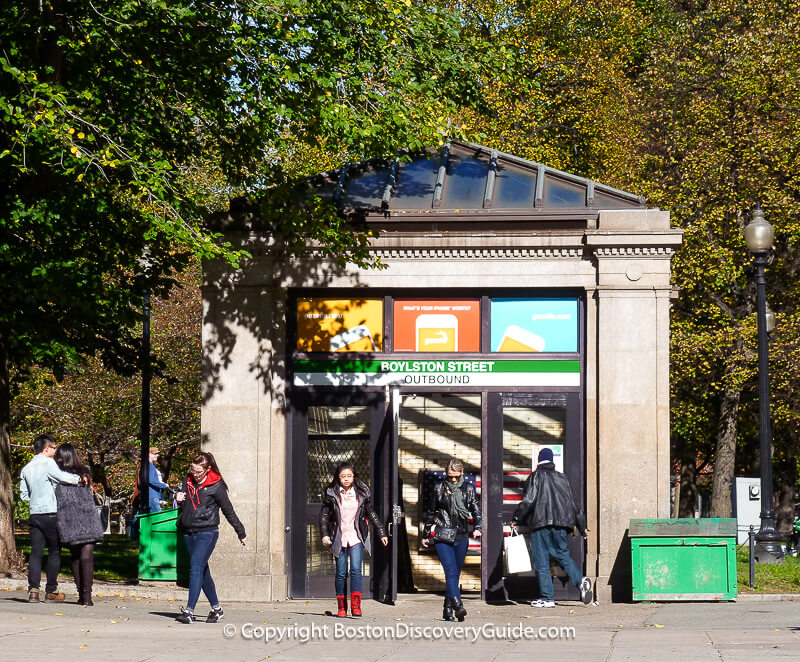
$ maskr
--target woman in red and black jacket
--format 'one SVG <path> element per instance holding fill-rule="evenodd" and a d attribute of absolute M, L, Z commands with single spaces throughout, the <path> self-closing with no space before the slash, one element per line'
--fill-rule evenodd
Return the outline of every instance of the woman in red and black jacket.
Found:
<path fill-rule="evenodd" d="M 176 619 L 182 623 L 190 623 L 195 620 L 194 611 L 201 589 L 212 607 L 205 622 L 216 623 L 224 616 L 219 602 L 214 582 L 209 569 L 208 562 L 219 537 L 220 509 L 234 529 L 242 545 L 246 544 L 247 538 L 244 526 L 238 518 L 229 499 L 226 486 L 212 453 L 202 452 L 193 457 L 189 473 L 184 480 L 181 489 L 176 495 L 176 500 L 182 505 L 177 525 L 183 531 L 185 543 L 190 559 L 190 579 L 189 594 L 186 608 L 181 607 L 181 614 Z"/>

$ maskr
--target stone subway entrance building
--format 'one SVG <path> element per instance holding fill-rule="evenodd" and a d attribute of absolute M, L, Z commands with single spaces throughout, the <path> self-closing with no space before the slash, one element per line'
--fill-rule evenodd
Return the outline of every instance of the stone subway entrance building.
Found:
<path fill-rule="evenodd" d="M 503 577 L 502 540 L 540 447 L 550 446 L 587 514 L 590 536 L 570 538 L 571 555 L 595 583 L 600 601 L 630 597 L 629 519 L 669 517 L 669 356 L 670 262 L 682 233 L 670 227 L 668 212 L 647 208 L 638 196 L 477 145 L 456 142 L 402 162 L 358 164 L 329 175 L 316 189 L 381 232 L 369 247 L 386 265 L 381 271 L 341 265 L 314 248 L 290 257 L 280 254 L 255 210 L 240 209 L 214 219 L 229 240 L 254 256 L 237 271 L 222 263 L 207 264 L 204 275 L 204 394 L 202 410 L 203 449 L 215 453 L 251 542 L 243 549 L 224 525 L 212 564 L 222 599 L 271 600 L 333 596 L 333 559 L 320 543 L 316 517 L 334 465 L 349 459 L 370 485 L 380 517 L 390 528 L 390 546 L 365 561 L 365 595 L 390 603 L 409 590 L 442 591 L 443 574 L 435 552 L 422 549 L 419 540 L 430 487 L 451 456 L 459 457 L 479 492 L 484 516 L 483 537 L 471 543 L 462 579 L 463 589 L 488 601 L 537 597 L 535 576 Z M 556 577 L 556 599 L 577 598 L 577 589 Z"/>

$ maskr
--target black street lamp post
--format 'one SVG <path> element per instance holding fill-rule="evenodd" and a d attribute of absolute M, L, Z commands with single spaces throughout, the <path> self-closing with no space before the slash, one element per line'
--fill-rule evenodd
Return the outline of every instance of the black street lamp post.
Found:
<path fill-rule="evenodd" d="M 760 438 L 761 523 L 756 538 L 755 560 L 764 563 L 776 563 L 784 556 L 779 542 L 781 537 L 775 528 L 775 516 L 773 502 L 772 456 L 768 358 L 769 332 L 767 314 L 765 270 L 773 241 L 773 228 L 765 219 L 758 205 L 750 222 L 745 229 L 745 238 L 748 249 L 753 253 L 756 270 L 755 278 L 757 301 L 759 402 Z M 771 315 L 772 322 L 774 326 L 774 315 Z"/>
<path fill-rule="evenodd" d="M 139 474 L 138 483 L 140 487 L 139 492 L 139 505 L 138 512 L 142 514 L 149 514 L 149 480 L 150 462 L 149 458 L 150 444 L 150 420 L 151 416 L 150 409 L 151 366 L 150 359 L 150 333 L 151 299 L 149 286 L 145 283 L 143 295 L 143 316 L 141 362 L 141 409 L 140 432 L 141 441 Z M 146 246 L 139 263 L 145 280 L 149 274 L 150 264 L 150 256 L 149 251 Z"/>

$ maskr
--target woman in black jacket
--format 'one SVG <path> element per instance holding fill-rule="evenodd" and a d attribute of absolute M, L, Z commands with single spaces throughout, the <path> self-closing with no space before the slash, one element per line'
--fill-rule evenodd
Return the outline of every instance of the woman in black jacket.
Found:
<path fill-rule="evenodd" d="M 481 537 L 481 512 L 474 485 L 464 480 L 463 473 L 463 463 L 456 458 L 451 458 L 446 468 L 446 479 L 437 483 L 434 488 L 434 498 L 432 506 L 427 515 L 422 541 L 423 547 L 429 547 L 432 538 L 444 570 L 446 585 L 446 595 L 443 608 L 443 618 L 449 621 L 458 620 L 463 621 L 467 613 L 461 598 L 459 582 L 468 547 L 469 518 L 473 520 L 473 536 L 477 538 Z M 452 541 L 438 540 L 444 530 L 454 530 L 454 537 Z M 442 529 L 437 536 L 437 528 Z"/>
<path fill-rule="evenodd" d="M 59 484 L 54 486 L 57 502 L 57 524 L 60 542 L 70 548 L 72 571 L 78 593 L 78 604 L 89 606 L 93 606 L 92 593 L 94 568 L 93 561 L 93 551 L 95 543 L 103 538 L 104 532 L 100 516 L 96 508 L 91 485 L 91 476 L 89 468 L 81 462 L 73 445 L 64 443 L 57 448 L 54 458 L 59 467 L 64 471 L 78 475 L 81 479 L 77 485 Z"/>
<path fill-rule="evenodd" d="M 175 498 L 182 505 L 177 525 L 184 533 L 184 539 L 190 559 L 190 579 L 189 594 L 186 608 L 181 607 L 181 613 L 176 619 L 182 623 L 190 623 L 195 620 L 194 611 L 201 589 L 212 607 L 205 622 L 216 623 L 224 616 L 218 600 L 214 581 L 211 575 L 208 562 L 219 537 L 220 509 L 234 529 L 242 545 L 246 545 L 247 539 L 245 529 L 235 512 L 228 496 L 227 489 L 212 453 L 200 452 L 193 458 L 189 472 Z"/>
<path fill-rule="evenodd" d="M 388 538 L 372 505 L 369 488 L 357 475 L 351 462 L 345 462 L 336 467 L 332 481 L 326 491 L 320 515 L 320 529 L 323 546 L 329 547 L 336 560 L 335 586 L 337 598 L 338 617 L 344 617 L 348 614 L 345 588 L 348 575 L 348 559 L 351 596 L 351 612 L 353 616 L 362 617 L 361 603 L 362 593 L 362 567 L 364 551 L 371 552 L 368 521 L 374 525 L 383 545 L 388 545 Z"/>

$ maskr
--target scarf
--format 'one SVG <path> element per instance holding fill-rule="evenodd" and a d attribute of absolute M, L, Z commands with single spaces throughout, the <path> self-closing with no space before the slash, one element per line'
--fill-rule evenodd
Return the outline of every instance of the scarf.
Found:
<path fill-rule="evenodd" d="M 467 522 L 471 516 L 465 505 L 461 488 L 464 482 L 463 474 L 456 483 L 447 483 L 453 495 L 453 515 L 457 518 L 465 522 Z"/>

